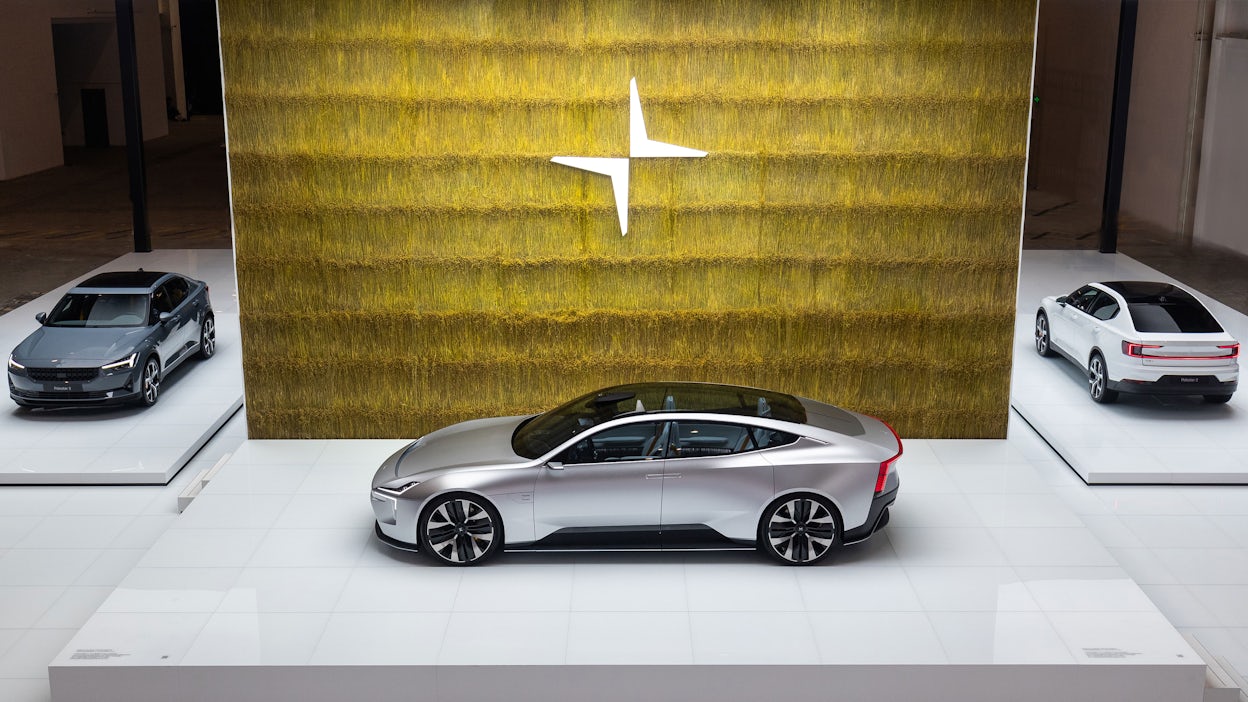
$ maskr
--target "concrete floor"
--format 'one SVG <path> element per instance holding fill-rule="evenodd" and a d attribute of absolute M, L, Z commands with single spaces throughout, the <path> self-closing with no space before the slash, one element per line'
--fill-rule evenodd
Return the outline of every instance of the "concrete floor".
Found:
<path fill-rule="evenodd" d="M 64 150 L 67 165 L 0 183 L 0 314 L 9 310 L 134 249 L 125 151 L 123 147 L 96 148 L 70 147 Z M 230 248 L 232 244 L 222 116 L 196 116 L 189 122 L 171 122 L 169 136 L 145 143 L 149 200 L 149 222 L 155 249 Z"/>
<path fill-rule="evenodd" d="M 1242 313 L 1248 314 L 1248 258 L 1223 249 L 1184 245 L 1177 234 L 1166 232 L 1122 216 L 1120 220 L 1119 251 L 1200 291 Z M 1099 245 L 1099 225 L 1101 216 L 1099 205 L 1075 201 L 1059 195 L 1034 190 L 1028 191 L 1022 249 L 1098 250 Z"/>

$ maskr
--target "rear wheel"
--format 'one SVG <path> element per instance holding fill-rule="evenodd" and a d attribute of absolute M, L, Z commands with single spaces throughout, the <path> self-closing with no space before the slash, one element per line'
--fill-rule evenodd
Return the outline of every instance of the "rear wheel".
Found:
<path fill-rule="evenodd" d="M 1049 325 L 1049 321 L 1045 312 L 1042 310 L 1037 314 L 1035 326 L 1035 345 L 1037 353 L 1043 357 L 1050 357 L 1054 355 L 1051 344 Z"/>
<path fill-rule="evenodd" d="M 823 497 L 806 494 L 802 495 L 787 495 L 772 503 L 763 513 L 759 527 L 758 548 L 777 561 L 790 565 L 808 565 L 819 562 L 826 557 L 841 540 L 841 525 L 835 507 Z"/>
<path fill-rule="evenodd" d="M 494 507 L 487 501 L 475 495 L 459 493 L 442 496 L 434 500 L 423 512 L 419 524 L 421 547 L 442 564 L 458 566 L 474 565 L 494 555 L 502 545 L 502 521 Z"/>
<path fill-rule="evenodd" d="M 1233 395 L 1205 395 L 1203 398 L 1206 403 L 1217 404 L 1228 403 L 1231 399 Z"/>
<path fill-rule="evenodd" d="M 1118 397 L 1118 392 L 1108 388 L 1108 378 L 1106 365 L 1102 355 L 1098 352 L 1092 355 L 1089 362 L 1088 373 L 1089 391 L 1091 399 L 1096 403 L 1107 404 L 1115 402 Z"/>
<path fill-rule="evenodd" d="M 206 315 L 201 325 L 199 353 L 200 359 L 207 359 L 214 355 L 215 351 L 215 318 L 211 315 Z"/>

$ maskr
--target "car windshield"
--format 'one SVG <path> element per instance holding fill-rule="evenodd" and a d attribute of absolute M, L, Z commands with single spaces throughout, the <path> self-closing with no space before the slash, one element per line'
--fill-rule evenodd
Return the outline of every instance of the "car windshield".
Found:
<path fill-rule="evenodd" d="M 1150 299 L 1129 301 L 1128 308 L 1137 331 L 1144 333 L 1219 333 L 1223 330 L 1214 317 L 1196 299 L 1181 291 L 1176 290 L 1168 294 L 1156 296 Z"/>
<path fill-rule="evenodd" d="M 541 415 L 535 417 L 518 427 L 512 438 L 513 449 L 517 455 L 532 459 L 547 453 L 577 434 L 604 422 L 626 414 L 665 411 L 708 412 L 748 416 L 769 417 L 791 422 L 804 423 L 806 419 L 805 409 L 797 399 L 783 394 L 733 386 L 697 383 L 640 383 L 609 388 L 584 395 Z"/>
<path fill-rule="evenodd" d="M 146 325 L 147 317 L 147 308 L 148 296 L 143 294 L 95 293 L 70 293 L 61 299 L 46 320 L 45 325 L 57 327 L 133 327 Z"/>

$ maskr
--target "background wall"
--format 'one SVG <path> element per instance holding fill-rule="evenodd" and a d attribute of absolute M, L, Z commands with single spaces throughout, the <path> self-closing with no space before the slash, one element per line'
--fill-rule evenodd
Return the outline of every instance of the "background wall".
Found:
<path fill-rule="evenodd" d="M 250 436 L 255 437 L 414 436 L 464 418 L 539 411 L 593 387 L 644 379 L 683 379 L 743 383 L 793 392 L 885 417 L 906 436 L 997 437 L 1005 435 L 1035 10 L 1033 1 L 925 2 L 593 2 L 253 2 L 222 0 L 220 10 Z M 709 151 L 707 158 L 633 161 L 629 235 L 620 237 L 609 179 L 551 163 L 552 155 L 625 156 L 628 149 L 628 81 L 636 75 L 651 138 Z"/>

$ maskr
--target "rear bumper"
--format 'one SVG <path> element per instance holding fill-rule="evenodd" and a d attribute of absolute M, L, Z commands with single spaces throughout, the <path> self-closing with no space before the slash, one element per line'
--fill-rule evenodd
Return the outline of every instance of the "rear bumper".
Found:
<path fill-rule="evenodd" d="M 1197 395 L 1208 396 L 1232 395 L 1237 389 L 1237 380 L 1222 381 L 1213 375 L 1165 375 L 1156 380 L 1125 379 L 1117 381 L 1110 380 L 1107 385 L 1109 389 L 1119 392 L 1158 395 Z"/>
<path fill-rule="evenodd" d="M 846 531 L 843 535 L 842 542 L 846 545 L 864 541 L 870 537 L 889 522 L 888 509 L 895 501 L 899 489 L 899 485 L 891 490 L 880 494 L 873 498 L 868 517 L 861 527 Z"/>

